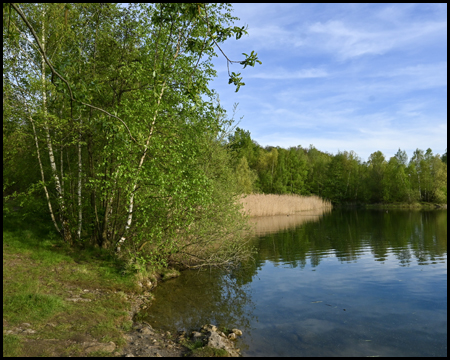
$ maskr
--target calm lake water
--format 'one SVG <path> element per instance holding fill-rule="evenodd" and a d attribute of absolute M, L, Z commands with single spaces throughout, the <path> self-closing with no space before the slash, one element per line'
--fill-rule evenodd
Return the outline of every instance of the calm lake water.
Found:
<path fill-rule="evenodd" d="M 181 277 L 170 280 L 158 287 L 155 292 L 156 299 L 146 315 L 146 320 L 155 326 L 171 330 L 192 330 L 208 323 L 242 330 L 244 334 L 237 342 L 244 356 L 447 356 L 447 210 L 423 211 L 387 210 L 343 210 L 337 209 L 321 216 L 316 214 L 258 220 L 254 244 L 258 250 L 255 261 L 229 273 L 214 271 L 195 271 L 183 272 Z"/>

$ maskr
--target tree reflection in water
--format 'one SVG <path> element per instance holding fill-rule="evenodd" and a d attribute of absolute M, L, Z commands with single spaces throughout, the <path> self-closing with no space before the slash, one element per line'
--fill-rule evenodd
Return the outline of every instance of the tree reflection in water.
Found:
<path fill-rule="evenodd" d="M 214 324 L 220 327 L 233 328 L 238 328 L 245 332 L 250 333 L 250 322 L 254 320 L 253 312 L 254 306 L 248 293 L 250 287 L 244 283 L 253 278 L 249 271 L 255 270 L 254 266 L 243 266 L 230 272 L 216 269 L 211 269 L 200 271 L 196 270 L 184 271 L 180 277 L 166 281 L 155 289 L 154 294 L 156 299 L 144 313 L 144 319 L 157 328 L 171 331 L 180 330 L 189 331 L 200 327 L 205 324 Z"/>
<path fill-rule="evenodd" d="M 428 290 L 427 283 L 433 288 L 440 287 L 442 264 L 446 264 L 447 244 L 447 211 L 362 210 L 349 210 L 337 209 L 321 216 L 313 215 L 301 217 L 298 224 L 289 219 L 260 219 L 259 234 L 252 242 L 257 249 L 254 259 L 229 272 L 214 269 L 205 271 L 186 271 L 178 278 L 167 281 L 155 289 L 156 299 L 146 311 L 145 319 L 155 327 L 171 331 L 196 329 L 207 323 L 229 328 L 239 328 L 245 333 L 238 345 L 244 353 L 256 356 L 264 349 L 273 356 L 283 354 L 323 356 L 347 339 L 360 338 L 362 332 L 353 330 L 362 326 L 376 340 L 390 344 L 384 354 L 391 355 L 414 348 L 412 353 L 418 355 L 428 352 L 435 344 L 414 346 L 426 334 L 436 340 L 436 346 L 443 347 L 439 331 L 443 328 L 440 314 L 444 312 L 446 295 Z M 408 329 L 427 304 L 432 304 L 425 319 L 429 319 L 423 335 L 417 336 Z M 403 339 L 404 344 L 392 342 L 387 334 L 395 334 Z M 353 303 L 353 311 L 345 311 L 348 324 L 341 321 L 348 302 Z M 391 321 L 396 316 L 402 327 L 393 331 Z M 329 305 L 321 302 L 322 307 L 311 305 L 315 300 L 329 299 Z M 420 272 L 423 265 L 440 264 L 425 272 Z M 348 344 L 349 355 L 355 348 L 355 344 Z M 419 287 L 412 286 L 419 278 L 422 282 Z M 366 348 L 357 353 L 366 354 Z M 352 267 L 339 265 L 352 263 Z M 346 282 L 350 287 L 338 285 Z M 324 333 L 328 342 L 323 343 Z"/>
<path fill-rule="evenodd" d="M 372 252 L 375 261 L 385 261 L 390 252 L 397 258 L 399 266 L 408 266 L 415 259 L 419 264 L 424 265 L 442 258 L 447 252 L 447 211 L 419 211 L 391 210 L 387 213 L 380 210 L 347 210 L 337 209 L 330 213 L 315 217 L 313 222 L 304 220 L 301 226 L 287 228 L 275 234 L 270 231 L 256 240 L 254 245 L 257 247 L 256 264 L 262 264 L 266 259 L 276 263 L 283 263 L 293 267 L 305 268 L 308 259 L 313 267 L 318 266 L 322 259 L 335 256 L 342 262 L 355 262 L 363 253 Z"/>

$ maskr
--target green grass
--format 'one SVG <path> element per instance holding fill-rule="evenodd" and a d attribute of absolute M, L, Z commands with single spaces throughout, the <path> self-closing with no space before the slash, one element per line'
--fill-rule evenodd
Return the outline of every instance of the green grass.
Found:
<path fill-rule="evenodd" d="M 191 356 L 196 357 L 228 357 L 229 355 L 227 351 L 223 349 L 219 349 L 208 347 L 210 346 L 207 346 L 203 347 L 192 350 Z"/>
<path fill-rule="evenodd" d="M 54 314 L 63 310 L 66 308 L 66 303 L 58 296 L 44 294 L 24 292 L 26 293 L 20 293 L 4 296 L 3 301 L 3 314 L 7 313 L 9 321 L 15 323 L 20 322 L 25 316 L 28 321 L 34 322 L 50 318 Z"/>
<path fill-rule="evenodd" d="M 186 356 L 197 357 L 228 357 L 229 355 L 227 351 L 223 349 L 212 348 L 208 346 L 204 346 L 204 344 L 202 340 L 191 341 L 187 340 L 182 343 L 182 345 L 191 351 Z"/>
<path fill-rule="evenodd" d="M 162 280 L 166 281 L 167 280 L 180 276 L 180 272 L 178 270 L 174 269 L 163 269 L 160 271 L 162 278 Z"/>
<path fill-rule="evenodd" d="M 124 264 L 113 255 L 102 249 L 88 248 L 71 248 L 62 242 L 50 225 L 37 218 L 28 218 L 23 220 L 20 214 L 10 214 L 4 218 L 3 231 L 3 330 L 13 330 L 25 323 L 29 323 L 36 334 L 12 334 L 3 336 L 3 356 L 77 356 L 84 355 L 79 344 L 84 341 L 113 342 L 119 347 L 125 344 L 123 333 L 130 330 L 132 325 L 127 313 L 131 306 L 131 296 L 140 290 L 136 283 L 135 274 L 124 273 Z M 77 302 L 65 301 L 74 296 L 89 300 Z M 52 343 L 39 343 L 40 339 L 54 339 Z M 69 346 L 68 340 L 72 341 Z"/>
<path fill-rule="evenodd" d="M 22 345 L 22 343 L 18 336 L 14 335 L 5 335 L 4 333 L 3 338 L 3 356 L 6 357 L 17 357 L 21 355 Z"/>
<path fill-rule="evenodd" d="M 192 351 L 193 350 L 203 347 L 203 342 L 202 340 L 190 341 L 188 340 L 184 342 L 183 345 L 184 346 L 190 350 Z"/>

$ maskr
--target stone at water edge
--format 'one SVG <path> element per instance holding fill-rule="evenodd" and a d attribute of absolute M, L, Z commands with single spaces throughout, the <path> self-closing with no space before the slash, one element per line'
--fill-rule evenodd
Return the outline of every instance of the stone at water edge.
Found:
<path fill-rule="evenodd" d="M 147 327 L 142 328 L 140 329 L 140 333 L 144 334 L 145 335 L 154 335 L 154 332 L 149 328 Z"/>
<path fill-rule="evenodd" d="M 202 340 L 203 336 L 203 334 L 199 332 L 195 331 L 193 331 L 192 334 L 192 339 L 194 342 L 198 340 Z"/>
<path fill-rule="evenodd" d="M 219 329 L 214 325 L 210 324 L 206 324 L 202 326 L 202 329 L 207 331 L 214 332 L 215 332 Z"/>
<path fill-rule="evenodd" d="M 243 334 L 241 330 L 237 329 L 232 329 L 232 333 L 236 334 L 238 336 L 242 336 L 242 334 Z"/>
<path fill-rule="evenodd" d="M 225 339 L 215 332 L 211 332 L 208 338 L 207 346 L 214 348 L 227 350 L 228 349 L 228 345 L 225 341 Z"/>

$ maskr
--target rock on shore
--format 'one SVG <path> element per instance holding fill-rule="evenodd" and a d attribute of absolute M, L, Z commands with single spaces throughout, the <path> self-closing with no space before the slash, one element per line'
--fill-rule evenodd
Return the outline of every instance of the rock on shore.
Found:
<path fill-rule="evenodd" d="M 222 349 L 226 351 L 231 357 L 240 357 L 240 349 L 235 348 L 235 342 L 232 340 L 236 340 L 237 336 L 241 336 L 243 332 L 237 329 L 233 329 L 228 335 L 221 331 L 214 325 L 210 324 L 206 324 L 201 328 L 200 332 L 193 331 L 192 336 L 192 340 L 195 341 L 201 340 L 205 346 L 216 349 Z"/>
<path fill-rule="evenodd" d="M 181 357 L 189 354 L 190 351 L 186 345 L 189 342 L 193 343 L 201 341 L 204 347 L 225 350 L 230 357 L 240 357 L 240 349 L 235 348 L 235 341 L 236 337 L 242 335 L 242 330 L 234 329 L 227 335 L 221 331 L 214 325 L 209 324 L 205 325 L 198 331 L 193 331 L 188 337 L 185 331 L 179 331 L 177 335 L 166 332 L 160 332 L 152 328 L 151 324 L 135 324 L 132 331 L 125 336 L 128 343 L 120 355 L 128 357 L 144 356 L 151 357 Z"/>

